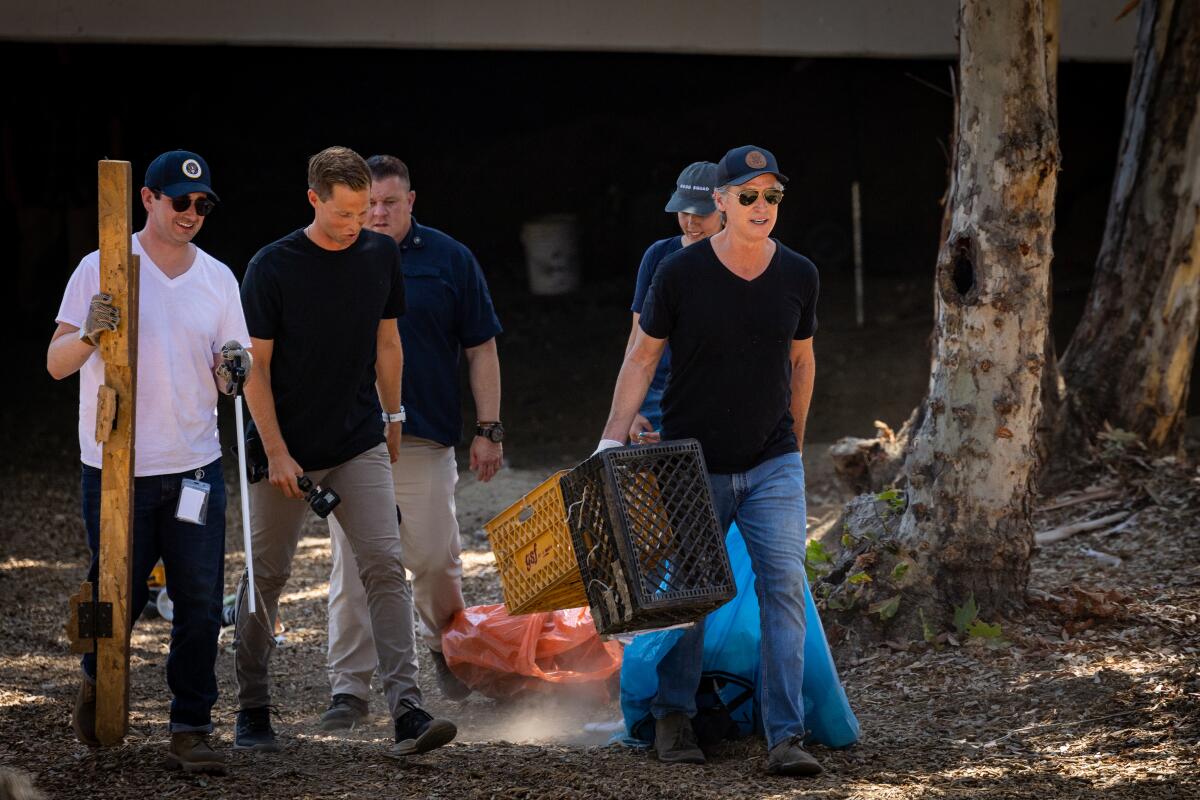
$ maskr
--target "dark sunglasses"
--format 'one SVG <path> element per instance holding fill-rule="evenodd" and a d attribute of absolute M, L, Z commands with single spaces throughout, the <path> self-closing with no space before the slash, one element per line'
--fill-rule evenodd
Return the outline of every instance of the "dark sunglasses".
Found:
<path fill-rule="evenodd" d="M 195 199 L 194 204 L 197 215 L 202 217 L 208 215 L 216 206 L 216 202 L 205 196 L 203 196 Z M 183 195 L 178 197 L 168 198 L 174 211 L 178 213 L 182 213 L 188 210 L 192 206 L 193 202 L 189 195 Z M 152 190 L 156 199 L 161 199 L 163 193 L 159 190 Z"/>
<path fill-rule="evenodd" d="M 775 188 L 769 188 L 761 192 L 764 200 L 770 205 L 777 205 L 782 202 L 784 195 L 784 190 Z M 759 190 L 746 189 L 737 193 L 738 202 L 743 206 L 750 206 L 756 202 L 760 194 Z"/>

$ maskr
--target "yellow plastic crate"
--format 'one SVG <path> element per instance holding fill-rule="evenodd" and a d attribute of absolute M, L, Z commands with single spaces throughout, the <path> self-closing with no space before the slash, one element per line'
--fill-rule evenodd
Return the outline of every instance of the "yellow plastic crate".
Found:
<path fill-rule="evenodd" d="M 485 525 L 495 557 L 507 609 L 510 614 L 516 615 L 586 606 L 588 601 L 574 552 L 559 481 L 565 470 L 553 475 Z"/>

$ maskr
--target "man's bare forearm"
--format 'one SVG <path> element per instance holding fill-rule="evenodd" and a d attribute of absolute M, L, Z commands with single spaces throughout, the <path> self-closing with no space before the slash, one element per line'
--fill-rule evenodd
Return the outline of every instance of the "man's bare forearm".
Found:
<path fill-rule="evenodd" d="M 401 391 L 404 360 L 402 346 L 395 320 L 385 320 L 382 322 L 390 325 L 391 331 L 382 327 L 377 342 L 376 369 L 376 385 L 383 410 L 388 413 L 396 413 L 401 405 Z"/>
<path fill-rule="evenodd" d="M 468 378 L 476 409 L 477 419 L 481 421 L 499 421 L 501 400 L 500 368 L 496 343 L 494 338 L 477 346 L 465 350 L 468 362 Z"/>
<path fill-rule="evenodd" d="M 269 459 L 289 452 L 279 426 L 274 403 L 269 363 L 256 362 L 253 367 L 254 379 L 246 382 L 244 389 L 244 397 L 262 441 L 265 453 Z"/>
<path fill-rule="evenodd" d="M 803 451 L 806 428 L 806 422 L 809 411 L 815 379 L 815 360 L 809 356 L 793 364 L 791 383 L 791 402 L 790 409 L 793 419 L 793 429 L 796 439 L 798 451 Z"/>
<path fill-rule="evenodd" d="M 601 438 L 623 442 L 627 439 L 632 422 L 639 409 L 653 378 L 655 364 L 646 365 L 627 357 L 623 363 L 617 379 L 610 413 Z"/>

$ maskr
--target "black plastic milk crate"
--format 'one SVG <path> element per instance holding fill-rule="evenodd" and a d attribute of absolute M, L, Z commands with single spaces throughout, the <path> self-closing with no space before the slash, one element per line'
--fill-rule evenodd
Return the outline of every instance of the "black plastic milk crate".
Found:
<path fill-rule="evenodd" d="M 574 550 L 596 627 L 602 635 L 662 627 L 698 620 L 734 597 L 736 590 L 723 535 L 719 528 L 701 448 L 696 440 L 690 439 L 657 444 L 607 449 L 584 461 L 560 480 Z"/>

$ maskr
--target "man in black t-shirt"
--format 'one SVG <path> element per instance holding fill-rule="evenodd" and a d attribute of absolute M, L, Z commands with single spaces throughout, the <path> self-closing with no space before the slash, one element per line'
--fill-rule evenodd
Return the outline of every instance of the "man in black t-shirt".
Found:
<path fill-rule="evenodd" d="M 663 439 L 696 438 L 703 449 L 721 529 L 736 521 L 746 543 L 756 577 L 762 630 L 761 707 L 769 752 L 768 771 L 778 774 L 816 775 L 822 768 L 802 747 L 804 732 L 802 685 L 805 610 L 803 594 L 806 514 L 801 450 L 815 371 L 812 338 L 816 328 L 817 270 L 811 262 L 770 237 L 786 182 L 771 152 L 746 145 L 728 152 L 719 164 L 715 202 L 726 218 L 725 230 L 665 258 L 654 278 L 638 321 L 640 328 L 618 375 L 612 407 L 599 449 L 622 445 L 668 339 L 672 353 L 671 371 L 663 400 Z M 662 762 L 704 763 L 691 725 L 702 665 L 704 622 L 701 618 L 657 665 L 658 690 L 650 709 L 656 719 L 655 748 Z"/>
<path fill-rule="evenodd" d="M 403 358 L 396 318 L 406 310 L 399 249 L 391 238 L 365 229 L 371 176 L 364 160 L 352 150 L 333 146 L 310 158 L 308 200 L 314 208 L 313 223 L 263 248 L 250 262 L 242 288 L 242 299 L 255 356 L 256 380 L 247 383 L 246 398 L 269 463 L 269 481 L 250 487 L 253 561 L 259 608 L 250 616 L 243 579 L 238 598 L 236 667 L 240 703 L 234 748 L 270 752 L 280 749 L 269 719 L 270 700 L 268 667 L 280 594 L 287 579 L 307 508 L 296 479 L 302 475 L 335 488 L 342 499 L 334 513 L 355 555 L 367 596 L 382 681 L 395 725 L 395 756 L 424 752 L 448 743 L 456 734 L 455 725 L 425 713 L 417 680 L 412 599 L 403 564 L 391 472 L 400 444 L 400 381 Z"/>

